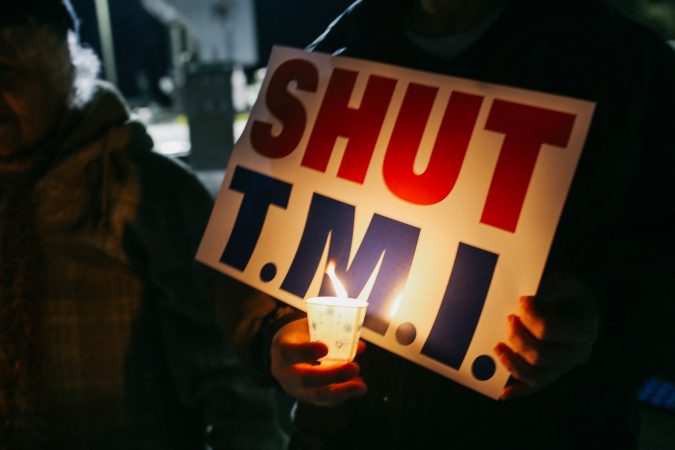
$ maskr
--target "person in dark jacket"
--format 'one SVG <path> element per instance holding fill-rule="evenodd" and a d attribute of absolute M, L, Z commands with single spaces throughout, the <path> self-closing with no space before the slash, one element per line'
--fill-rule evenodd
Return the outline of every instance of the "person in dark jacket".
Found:
<path fill-rule="evenodd" d="M 153 152 L 153 142 L 140 123 L 131 119 L 125 103 L 113 86 L 96 80 L 99 63 L 94 53 L 81 47 L 77 40 L 75 17 L 66 0 L 30 0 L 6 5 L 0 18 L 0 450 L 65 449 L 205 449 L 207 444 L 214 449 L 271 449 L 283 447 L 286 438 L 277 424 L 272 393 L 256 388 L 241 369 L 214 318 L 210 275 L 194 262 L 194 253 L 212 206 L 211 197 L 188 167 Z"/>
<path fill-rule="evenodd" d="M 537 296 L 522 298 L 520 310 L 510 318 L 508 340 L 495 344 L 495 353 L 512 375 L 499 401 L 494 401 L 373 345 L 349 363 L 327 369 L 312 364 L 327 351 L 323 344 L 309 342 L 305 314 L 258 293 L 241 291 L 234 334 L 242 359 L 265 380 L 297 399 L 291 449 L 403 449 L 420 448 L 477 449 L 636 449 L 639 428 L 636 388 L 644 375 L 674 369 L 675 268 L 673 264 L 675 207 L 675 138 L 671 131 L 675 118 L 675 53 L 653 34 L 617 14 L 600 1 L 543 2 L 532 0 L 483 0 L 470 2 L 449 0 L 364 0 L 353 3 L 309 49 L 421 70 L 588 100 L 597 104 L 591 127 L 560 221 Z"/>

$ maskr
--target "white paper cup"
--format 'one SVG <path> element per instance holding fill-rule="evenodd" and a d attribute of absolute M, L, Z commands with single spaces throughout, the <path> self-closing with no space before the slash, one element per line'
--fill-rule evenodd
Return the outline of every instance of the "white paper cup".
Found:
<path fill-rule="evenodd" d="M 307 312 L 308 316 L 310 340 L 322 342 L 328 346 L 328 354 L 320 360 L 322 364 L 328 364 L 348 362 L 354 359 L 368 303 L 365 301 L 353 299 L 343 299 L 336 297 L 315 297 L 307 300 Z"/>

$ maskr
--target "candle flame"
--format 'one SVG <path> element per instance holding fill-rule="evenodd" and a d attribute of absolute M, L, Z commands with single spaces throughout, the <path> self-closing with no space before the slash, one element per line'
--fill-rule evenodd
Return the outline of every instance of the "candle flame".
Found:
<path fill-rule="evenodd" d="M 328 265 L 325 273 L 328 275 L 332 282 L 336 292 L 339 298 L 344 299 L 348 298 L 348 295 L 344 287 L 340 281 L 337 277 L 335 271 L 335 264 L 331 261 Z"/>
<path fill-rule="evenodd" d="M 394 301 L 390 310 L 390 318 L 393 318 L 396 314 L 399 308 L 402 298 L 402 294 L 398 294 L 400 295 L 397 295 Z"/>

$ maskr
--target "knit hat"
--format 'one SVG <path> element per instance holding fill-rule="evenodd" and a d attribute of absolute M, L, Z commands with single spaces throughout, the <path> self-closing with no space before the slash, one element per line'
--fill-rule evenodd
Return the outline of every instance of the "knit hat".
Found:
<path fill-rule="evenodd" d="M 0 26 L 39 24 L 41 23 L 54 25 L 64 30 L 78 31 L 79 21 L 70 1 L 71 0 L 20 0 L 22 1 L 12 2 L 10 6 L 4 9 L 0 17 Z"/>

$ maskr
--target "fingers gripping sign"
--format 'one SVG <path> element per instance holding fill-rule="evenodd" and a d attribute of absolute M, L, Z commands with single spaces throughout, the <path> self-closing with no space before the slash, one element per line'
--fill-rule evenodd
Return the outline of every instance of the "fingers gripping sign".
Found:
<path fill-rule="evenodd" d="M 500 399 L 508 399 L 534 392 L 544 387 L 589 358 L 597 335 L 598 321 L 598 314 L 596 301 L 589 287 L 575 276 L 555 273 L 545 277 L 536 296 L 521 296 L 518 312 L 508 316 L 508 331 L 507 342 L 499 342 L 494 351 L 511 374 L 511 381 L 503 390 Z"/>
<path fill-rule="evenodd" d="M 360 369 L 357 363 L 351 362 L 327 366 L 319 365 L 318 360 L 327 354 L 327 346 L 320 342 L 310 342 L 309 337 L 308 324 L 307 319 L 301 319 L 290 323 L 281 328 L 276 334 L 273 340 L 271 350 L 271 366 L 272 374 L 287 394 L 299 401 L 319 406 L 334 406 L 352 398 L 364 395 L 367 389 L 365 382 L 358 376 Z M 365 344 L 361 340 L 358 350 L 360 354 L 365 348 Z"/>

